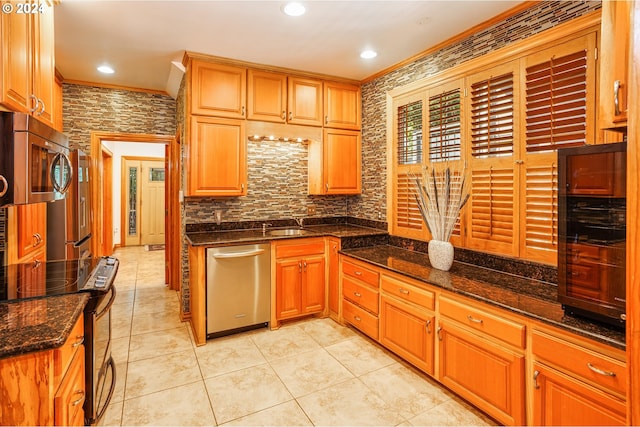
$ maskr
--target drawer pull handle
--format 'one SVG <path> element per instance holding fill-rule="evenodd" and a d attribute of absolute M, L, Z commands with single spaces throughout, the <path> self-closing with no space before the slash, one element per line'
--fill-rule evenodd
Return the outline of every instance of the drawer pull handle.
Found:
<path fill-rule="evenodd" d="M 439 342 L 440 341 L 442 341 L 442 336 L 441 334 L 442 328 L 440 325 L 437 329 L 437 334 Z"/>
<path fill-rule="evenodd" d="M 601 375 L 611 377 L 616 377 L 616 373 L 611 371 L 606 371 L 599 368 L 595 366 L 588 362 L 587 367 L 592 371 Z"/>
<path fill-rule="evenodd" d="M 354 321 L 355 320 L 359 322 L 361 321 L 361 318 L 359 316 L 355 315 L 354 317 Z"/>
<path fill-rule="evenodd" d="M 78 339 L 72 346 L 74 348 L 81 346 L 84 342 L 85 337 L 83 336 L 76 336 L 77 340 Z"/>
<path fill-rule="evenodd" d="M 467 319 L 471 322 L 479 324 L 482 324 L 483 322 L 483 320 L 481 319 L 477 319 L 470 315 L 467 315 Z"/>
<path fill-rule="evenodd" d="M 82 396 L 78 399 L 72 402 L 72 406 L 77 406 L 84 401 L 85 397 L 85 392 L 82 390 L 78 390 L 74 393 Z"/>
<path fill-rule="evenodd" d="M 403 289 L 404 288 L 399 288 L 398 290 L 401 294 L 408 295 L 410 293 L 409 290 Z"/>
<path fill-rule="evenodd" d="M 426 323 L 426 330 L 428 334 L 431 334 L 431 328 L 430 330 L 431 320 L 427 320 Z"/>
<path fill-rule="evenodd" d="M 358 276 L 361 276 L 362 274 L 362 272 L 360 271 L 355 271 L 354 274 Z"/>
<path fill-rule="evenodd" d="M 354 292 L 354 296 L 358 297 L 358 298 L 362 296 L 361 293 L 358 292 Z"/>
<path fill-rule="evenodd" d="M 539 389 L 540 387 L 537 380 L 539 375 L 540 375 L 540 371 L 536 370 L 535 369 L 533 377 L 534 387 L 535 389 Z"/>

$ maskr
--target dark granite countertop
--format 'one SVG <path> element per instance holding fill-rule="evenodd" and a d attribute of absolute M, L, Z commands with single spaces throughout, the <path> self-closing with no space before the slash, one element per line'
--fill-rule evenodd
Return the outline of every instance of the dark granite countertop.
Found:
<path fill-rule="evenodd" d="M 18 300 L 0 303 L 0 359 L 20 355 L 26 353 L 51 349 L 59 347 L 64 344 L 79 317 L 82 313 L 90 295 L 83 292 L 42 298 Z"/>
<path fill-rule="evenodd" d="M 304 227 L 305 234 L 293 236 L 274 236 L 267 233 L 263 233 L 261 229 L 244 229 L 217 231 L 207 231 L 187 232 L 186 237 L 189 244 L 193 246 L 211 246 L 231 244 L 243 244 L 253 242 L 261 242 L 284 239 L 316 237 L 333 236 L 342 238 L 353 237 L 360 237 L 382 235 L 388 235 L 387 231 L 378 229 L 346 224 L 334 224 L 330 225 L 313 225 Z M 267 229 L 270 230 L 277 230 L 277 227 Z M 285 227 L 288 228 L 297 228 L 295 227 Z"/>
<path fill-rule="evenodd" d="M 446 272 L 431 268 L 427 254 L 406 250 L 395 246 L 382 245 L 365 248 L 342 250 L 343 254 L 442 288 L 510 311 L 517 314 L 526 316 L 623 350 L 626 348 L 624 332 L 605 325 L 574 317 L 565 315 L 560 303 L 556 300 L 557 288 L 552 284 L 455 261 L 450 271 Z"/>

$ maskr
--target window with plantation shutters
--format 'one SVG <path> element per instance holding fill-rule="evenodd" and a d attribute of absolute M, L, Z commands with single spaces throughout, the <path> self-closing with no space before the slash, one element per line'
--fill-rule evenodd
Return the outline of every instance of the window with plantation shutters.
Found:
<path fill-rule="evenodd" d="M 420 231 L 424 228 L 421 214 L 415 197 L 414 186 L 415 178 L 421 177 L 412 173 L 402 173 L 397 175 L 396 198 L 396 224 L 398 228 L 409 229 Z"/>
<path fill-rule="evenodd" d="M 493 77 L 471 84 L 471 152 L 473 157 L 485 157 L 493 155 L 513 154 L 513 142 L 514 100 L 513 73 L 511 72 L 497 77 Z"/>
<path fill-rule="evenodd" d="M 434 162 L 452 160 L 459 160 L 461 157 L 461 96 L 460 89 L 459 88 L 431 96 L 429 98 L 429 161 Z"/>
<path fill-rule="evenodd" d="M 397 111 L 397 152 L 398 164 L 404 165 L 409 164 L 420 164 L 422 161 L 422 153 L 423 149 L 422 144 L 423 120 L 422 116 L 423 112 L 423 104 L 422 99 L 402 105 L 398 106 Z"/>
<path fill-rule="evenodd" d="M 564 147 L 583 145 L 587 142 L 587 50 L 581 50 L 574 53 L 557 58 L 552 56 L 549 60 L 526 68 L 526 152 L 546 151 Z"/>

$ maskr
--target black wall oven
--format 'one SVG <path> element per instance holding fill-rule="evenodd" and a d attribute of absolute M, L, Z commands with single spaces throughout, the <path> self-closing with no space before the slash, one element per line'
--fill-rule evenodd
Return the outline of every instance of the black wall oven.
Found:
<path fill-rule="evenodd" d="M 626 143 L 607 144 L 570 148 L 558 150 L 559 192 L 558 298 L 567 313 L 579 315 L 624 327 L 626 318 L 626 288 L 625 284 L 626 242 Z"/>
<path fill-rule="evenodd" d="M 0 112 L 0 151 L 2 155 L 0 159 L 0 206 L 43 202 L 47 202 L 64 198 L 71 181 L 73 172 L 69 158 L 68 138 L 63 134 L 58 132 L 31 116 L 23 113 Z"/>

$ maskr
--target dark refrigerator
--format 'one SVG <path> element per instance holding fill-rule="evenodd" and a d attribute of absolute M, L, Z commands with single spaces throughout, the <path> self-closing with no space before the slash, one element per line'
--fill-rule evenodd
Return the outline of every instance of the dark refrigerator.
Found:
<path fill-rule="evenodd" d="M 47 260 L 79 259 L 91 256 L 91 245 L 90 202 L 89 193 L 90 189 L 89 168 L 89 156 L 80 150 L 75 150 L 70 153 L 73 174 L 71 185 L 65 199 L 47 203 Z"/>

